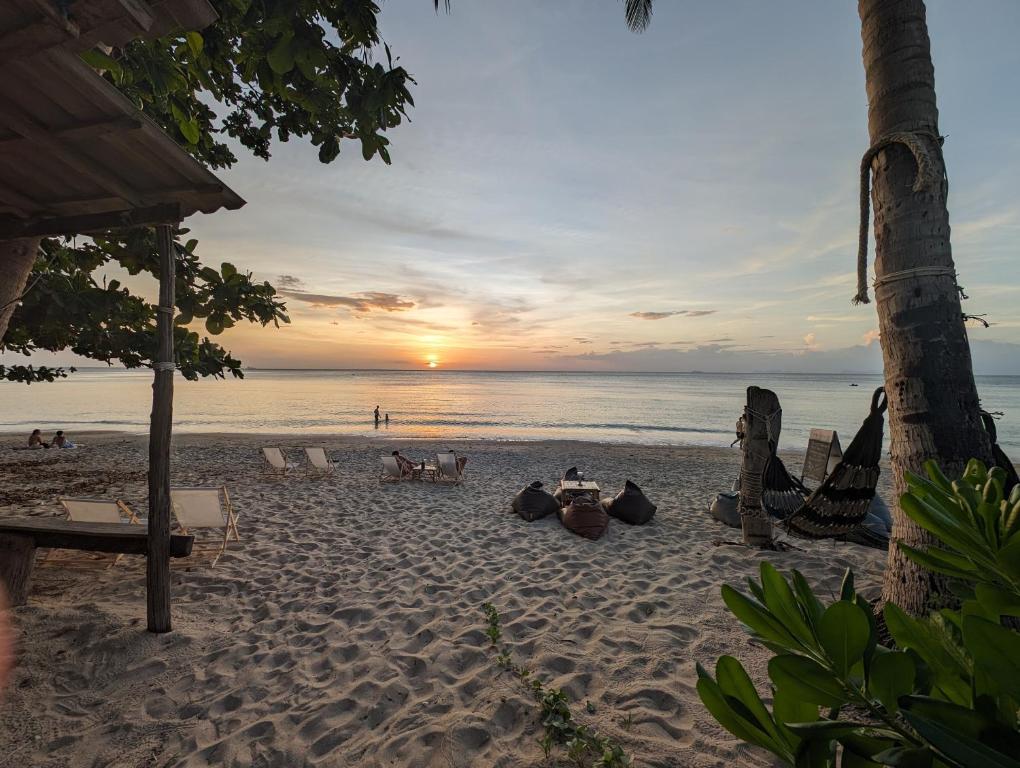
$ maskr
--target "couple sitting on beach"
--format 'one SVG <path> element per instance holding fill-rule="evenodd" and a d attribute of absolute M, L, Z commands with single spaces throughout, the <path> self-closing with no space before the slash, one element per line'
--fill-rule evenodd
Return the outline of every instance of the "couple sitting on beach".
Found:
<path fill-rule="evenodd" d="M 66 438 L 62 430 L 58 430 L 51 442 L 47 443 L 42 438 L 40 429 L 34 429 L 31 434 L 28 441 L 28 449 L 70 448 L 76 447 L 73 443 Z"/>
<path fill-rule="evenodd" d="M 396 459 L 401 475 L 409 476 L 420 466 L 424 466 L 424 461 L 417 463 L 412 461 L 399 452 L 399 450 L 394 450 L 391 455 Z M 457 473 L 462 474 L 467 461 L 467 457 L 461 456 L 456 456 L 456 463 Z M 453 454 L 456 452 L 451 449 L 447 452 Z"/>

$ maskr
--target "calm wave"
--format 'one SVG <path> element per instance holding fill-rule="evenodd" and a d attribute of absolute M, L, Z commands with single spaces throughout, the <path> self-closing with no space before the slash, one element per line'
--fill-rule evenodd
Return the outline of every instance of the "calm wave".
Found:
<path fill-rule="evenodd" d="M 255 371 L 242 380 L 189 382 L 176 379 L 175 430 L 191 432 L 338 433 L 399 438 L 572 439 L 623 443 L 728 445 L 750 383 L 776 390 L 784 407 L 782 445 L 791 448 L 804 445 L 811 427 L 837 428 L 845 447 L 868 411 L 872 390 L 881 384 L 881 377 L 868 375 L 504 373 L 437 371 Z M 85 370 L 57 383 L 36 385 L 0 384 L 0 431 L 103 428 L 139 432 L 147 429 L 151 392 L 149 371 Z M 999 422 L 1000 444 L 1015 456 L 1020 456 L 1020 377 L 979 377 L 979 387 L 986 409 L 1006 414 Z M 371 414 L 375 404 L 390 415 L 390 424 L 375 428 Z"/>

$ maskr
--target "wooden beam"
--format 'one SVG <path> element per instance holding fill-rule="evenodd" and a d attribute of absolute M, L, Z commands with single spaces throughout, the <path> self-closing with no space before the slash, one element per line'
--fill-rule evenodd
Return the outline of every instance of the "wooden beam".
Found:
<path fill-rule="evenodd" d="M 118 0 L 120 6 L 124 9 L 126 14 L 138 31 L 140 37 L 142 32 L 147 32 L 152 26 L 155 21 L 155 14 L 149 5 L 141 0 Z"/>
<path fill-rule="evenodd" d="M 171 631 L 169 547 L 170 543 L 170 449 L 172 430 L 173 385 L 174 365 L 173 316 L 175 301 L 175 275 L 176 259 L 172 233 L 169 225 L 159 225 L 156 230 L 160 264 L 159 300 L 157 318 L 158 356 L 154 363 L 153 400 L 150 422 L 148 492 L 149 501 L 148 518 L 148 546 L 146 580 L 147 600 L 147 627 L 150 632 L 162 633 Z"/>
<path fill-rule="evenodd" d="M 72 40 L 78 39 L 80 32 L 78 25 L 61 13 L 50 0 L 32 0 L 32 4 L 42 12 L 42 17 L 36 18 L 16 29 L 8 30 L 0 39 L 0 63 L 6 63 L 13 60 L 29 58 L 39 53 Z"/>
<path fill-rule="evenodd" d="M 176 223 L 182 220 L 182 210 L 180 204 L 174 203 L 146 207 L 74 216 L 37 217 L 24 220 L 0 220 L 0 240 L 37 236 L 51 236 L 83 234 L 128 227 L 166 223 Z"/>
<path fill-rule="evenodd" d="M 110 134 L 138 130 L 142 128 L 141 120 L 123 116 L 117 118 L 98 121 L 77 123 L 44 130 L 53 139 L 64 141 L 79 141 L 96 138 Z M 20 134 L 7 137 L 0 138 L 0 151 L 9 153 L 22 151 L 31 147 L 33 142 Z"/>
<path fill-rule="evenodd" d="M 42 207 L 38 202 L 15 190 L 0 186 L 0 199 L 6 207 L 14 211 L 17 216 L 22 219 L 27 219 L 33 214 L 39 211 Z"/>
<path fill-rule="evenodd" d="M 148 532 L 144 526 L 125 523 L 92 523 L 68 521 L 62 518 L 16 518 L 0 520 L 0 537 L 7 536 L 29 537 L 36 547 L 123 554 L 143 555 L 147 553 Z M 192 552 L 194 537 L 190 535 L 177 534 L 172 537 L 170 556 L 175 558 L 188 557 Z"/>
<path fill-rule="evenodd" d="M 49 134 L 46 129 L 31 118 L 10 108 L 8 103 L 0 113 L 0 124 L 31 141 L 40 149 L 48 151 L 58 156 L 61 161 L 78 172 L 91 177 L 102 187 L 120 197 L 133 206 L 139 206 L 141 202 L 136 191 L 104 166 L 79 153 L 73 146 L 68 146 Z"/>
<path fill-rule="evenodd" d="M 0 580 L 6 587 L 9 601 L 12 606 L 24 605 L 30 588 L 36 548 L 32 537 L 17 535 L 0 535 Z"/>

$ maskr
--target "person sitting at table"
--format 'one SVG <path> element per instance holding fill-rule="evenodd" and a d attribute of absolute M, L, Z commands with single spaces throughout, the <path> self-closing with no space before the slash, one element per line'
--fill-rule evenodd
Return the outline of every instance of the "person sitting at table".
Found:
<path fill-rule="evenodd" d="M 402 475 L 411 475 L 417 466 L 416 464 L 406 457 L 405 457 L 397 450 L 395 450 L 391 453 L 396 460 Z"/>
<path fill-rule="evenodd" d="M 34 429 L 31 434 L 28 441 L 28 448 L 33 449 L 48 449 L 50 445 L 42 440 L 40 429 Z"/>

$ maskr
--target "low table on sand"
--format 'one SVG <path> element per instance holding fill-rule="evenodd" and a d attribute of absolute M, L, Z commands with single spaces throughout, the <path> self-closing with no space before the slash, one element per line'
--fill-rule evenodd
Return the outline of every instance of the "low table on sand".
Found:
<path fill-rule="evenodd" d="M 424 480 L 427 478 L 433 482 L 437 481 L 439 469 L 437 465 L 424 463 L 416 464 L 412 472 L 412 478 L 415 479 Z"/>
<path fill-rule="evenodd" d="M 597 483 L 593 481 L 573 480 L 564 480 L 560 481 L 559 488 L 561 492 L 560 497 L 561 506 L 567 506 L 575 496 L 588 495 L 597 501 L 599 500 L 600 488 Z"/>

